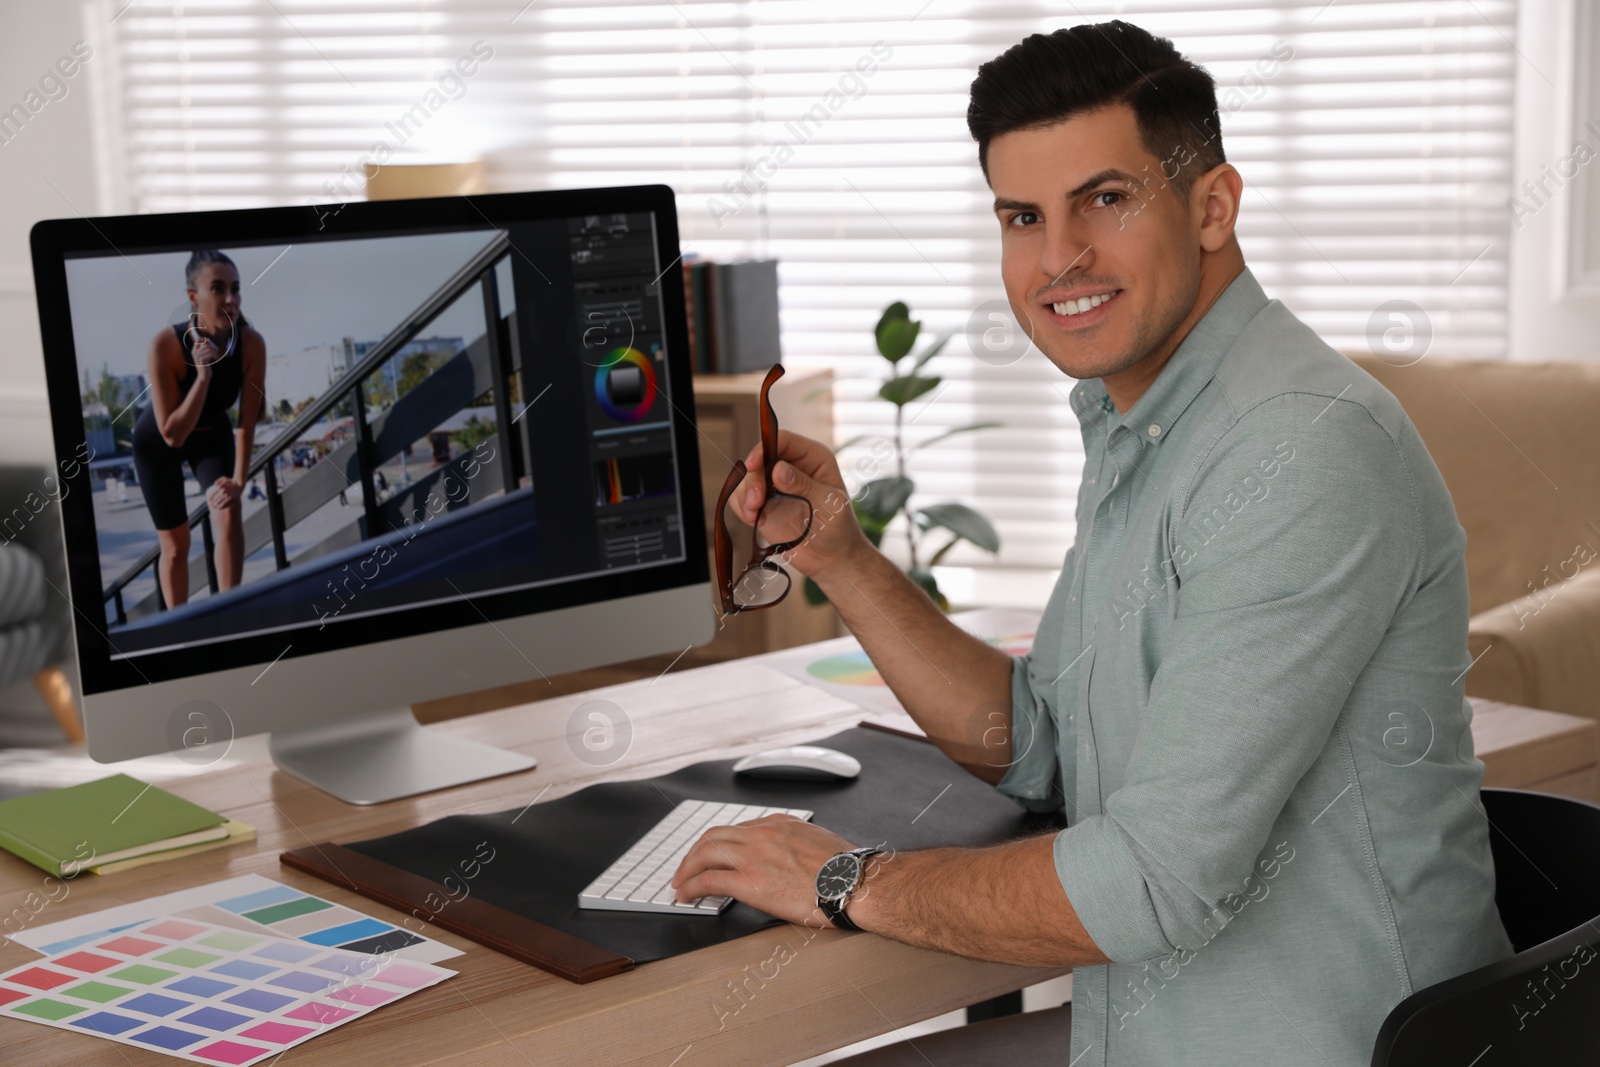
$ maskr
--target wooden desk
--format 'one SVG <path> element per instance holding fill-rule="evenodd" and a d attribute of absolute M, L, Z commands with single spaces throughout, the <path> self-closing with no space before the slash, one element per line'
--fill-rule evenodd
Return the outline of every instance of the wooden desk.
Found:
<path fill-rule="evenodd" d="M 450 1064 L 635 1064 L 672 1065 L 788 1063 L 1065 973 L 991 964 L 909 947 L 868 934 L 815 932 L 786 925 L 579 987 L 435 928 L 427 933 L 466 952 L 443 963 L 461 974 L 292 1050 L 286 1059 L 296 1065 L 337 1064 L 341 1067 Z M 536 754 L 538 770 L 367 809 L 349 807 L 261 763 L 175 784 L 172 791 L 258 827 L 259 840 L 175 862 L 74 881 L 66 898 L 43 908 L 34 921 L 50 922 L 159 893 L 248 873 L 259 873 L 396 923 L 400 913 L 277 864 L 279 852 L 323 840 L 362 840 L 454 814 L 497 812 L 560 796 L 602 779 L 651 777 L 706 758 L 724 758 L 828 735 L 873 715 L 770 668 L 758 656 L 441 723 L 429 728 Z M 1593 794 L 1597 745 L 1594 721 L 1477 701 L 1474 729 L 1488 784 Z M 0 1023 L 0 1063 L 37 1067 L 159 1065 L 174 1062 L 156 1053 L 19 1021 Z M 607 768 L 577 760 L 567 738 L 567 716 L 592 698 L 610 700 L 629 717 L 634 735 L 626 755 Z M 0 909 L 8 913 L 42 885 L 42 873 L 7 854 L 0 854 Z M 1013 633 L 1028 620 L 1012 612 L 986 612 L 984 629 Z M 31 950 L 4 944 L 0 964 L 10 968 L 33 958 Z M 735 987 L 745 991 L 735 1014 L 724 1013 Z M 929 782 L 930 801 L 945 783 Z"/>
<path fill-rule="evenodd" d="M 789 1063 L 1066 973 L 977 962 L 895 943 L 872 935 L 807 930 L 785 925 L 580 987 L 430 926 L 425 933 L 466 952 L 441 964 L 461 974 L 290 1050 L 284 1066 L 403 1067 L 418 1065 L 669 1065 L 688 1048 L 679 1066 Z M 258 827 L 258 840 L 174 862 L 73 881 L 67 898 L 44 907 L 33 921 L 43 924 L 164 892 L 249 873 L 261 874 L 396 924 L 401 913 L 278 864 L 278 853 L 312 843 L 366 839 L 451 815 L 510 810 L 606 779 L 652 777 L 706 758 L 725 758 L 820 737 L 860 722 L 864 712 L 753 660 L 740 660 L 441 723 L 428 728 L 538 755 L 537 770 L 371 808 L 354 809 L 262 763 L 172 784 L 171 791 Z M 176 1062 L 157 1053 L 20 1021 L 0 1021 L 0 1064 L 34 1067 L 155 1067 Z M 607 768 L 577 760 L 565 734 L 570 711 L 590 699 L 609 699 L 629 717 L 634 735 L 626 756 Z M 42 885 L 43 872 L 0 852 L 0 905 L 7 913 Z M 31 950 L 7 944 L 0 948 L 0 965 L 10 968 L 34 958 Z M 744 1004 L 735 1014 L 718 1016 L 731 1002 Z M 746 990 L 742 1001 L 728 1001 L 735 987 Z M 928 801 L 945 786 L 929 782 Z"/>

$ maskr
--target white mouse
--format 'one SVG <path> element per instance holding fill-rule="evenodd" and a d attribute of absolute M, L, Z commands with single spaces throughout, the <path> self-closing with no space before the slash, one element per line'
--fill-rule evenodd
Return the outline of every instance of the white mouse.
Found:
<path fill-rule="evenodd" d="M 797 780 L 830 780 L 851 779 L 860 775 L 861 767 L 859 761 L 845 753 L 813 745 L 796 745 L 764 751 L 744 758 L 734 764 L 733 770 L 735 774 L 753 778 L 767 778 Z"/>

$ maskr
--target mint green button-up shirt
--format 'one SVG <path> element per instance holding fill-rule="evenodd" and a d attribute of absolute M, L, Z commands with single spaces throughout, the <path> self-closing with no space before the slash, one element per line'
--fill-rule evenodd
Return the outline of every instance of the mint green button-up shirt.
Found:
<path fill-rule="evenodd" d="M 1494 874 L 1462 681 L 1469 667 L 1464 536 L 1437 468 L 1395 398 L 1262 291 L 1247 268 L 1194 328 L 1147 392 L 1120 418 L 1098 378 L 1080 382 L 1071 393 L 1087 452 L 1071 547 L 1029 653 L 1013 662 L 1013 763 L 998 788 L 1036 810 L 1064 809 L 1069 824 L 1053 843 L 1059 880 L 1088 933 L 1114 964 L 1075 970 L 1071 1067 L 1170 1065 L 1365 1066 L 1385 1014 L 1411 992 L 1511 954 L 1493 899 Z"/>

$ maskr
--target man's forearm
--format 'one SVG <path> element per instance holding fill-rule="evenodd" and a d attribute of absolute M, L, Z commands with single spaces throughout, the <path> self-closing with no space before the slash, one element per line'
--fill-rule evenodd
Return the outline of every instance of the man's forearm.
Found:
<path fill-rule="evenodd" d="M 887 855 L 870 859 L 866 880 L 848 905 L 846 913 L 860 928 L 911 944 L 980 959 L 1030 966 L 1090 966 L 1110 962 L 1089 937 L 1061 886 L 1054 863 L 1053 835 L 1044 835 L 983 849 L 946 848 Z"/>
<path fill-rule="evenodd" d="M 1010 762 L 1011 657 L 953 624 L 923 592 L 878 551 L 864 552 L 855 566 L 824 576 L 821 586 L 897 697 L 927 734 L 950 757 L 984 781 L 999 782 Z"/>

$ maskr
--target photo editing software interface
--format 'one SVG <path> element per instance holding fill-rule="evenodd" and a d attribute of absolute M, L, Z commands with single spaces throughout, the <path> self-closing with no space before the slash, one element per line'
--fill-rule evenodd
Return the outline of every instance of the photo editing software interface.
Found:
<path fill-rule="evenodd" d="M 414 609 L 519 590 L 541 590 L 532 611 L 623 594 L 633 586 L 604 576 L 660 570 L 687 557 L 660 281 L 664 271 L 652 211 L 631 211 L 460 228 L 325 237 L 289 245 L 227 242 L 68 255 L 65 266 L 92 498 L 93 533 L 110 659 L 128 659 L 252 635 L 288 633 L 311 649 L 351 643 L 319 638 L 356 619 L 410 612 L 410 633 L 429 629 Z"/>

